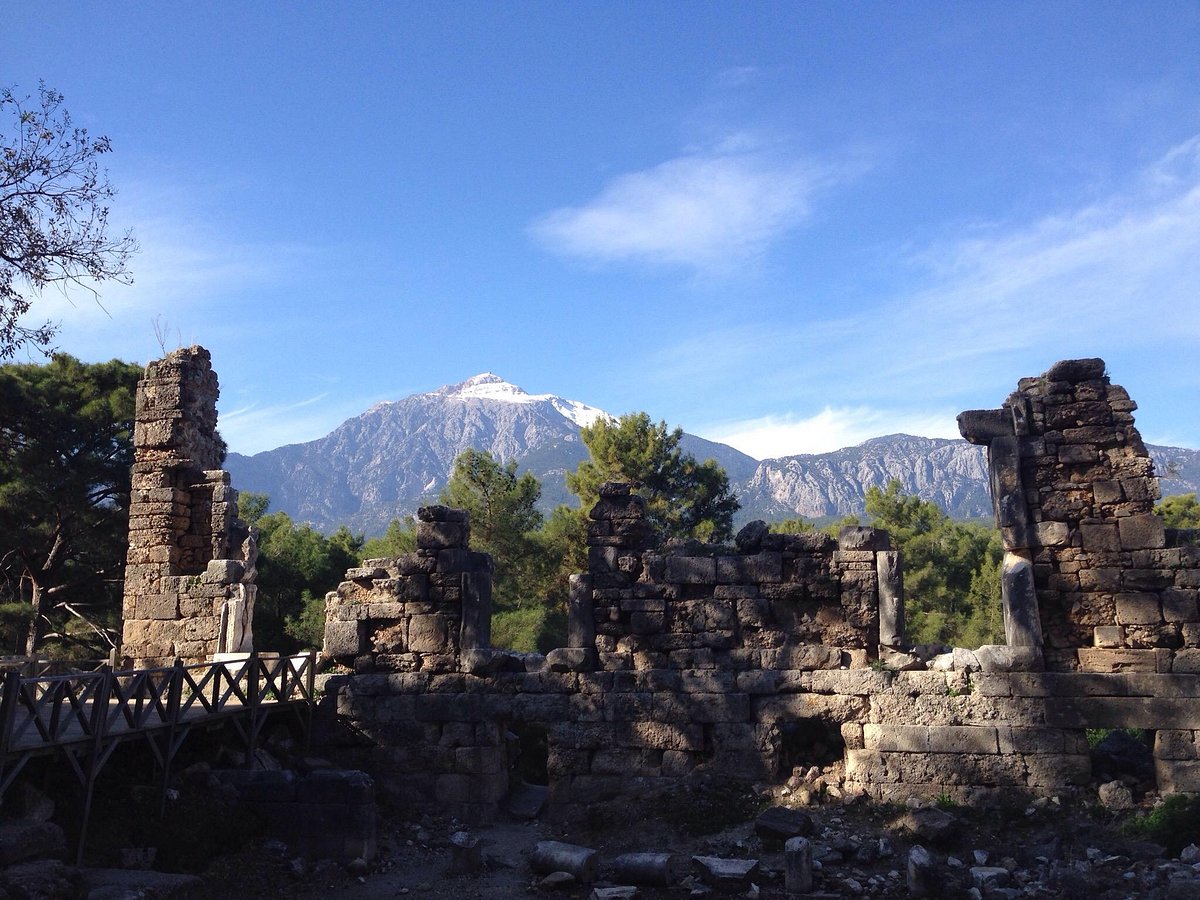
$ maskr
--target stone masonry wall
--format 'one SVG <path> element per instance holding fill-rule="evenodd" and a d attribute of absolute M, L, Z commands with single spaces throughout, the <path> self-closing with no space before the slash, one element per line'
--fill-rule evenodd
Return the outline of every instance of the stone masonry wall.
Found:
<path fill-rule="evenodd" d="M 1151 461 L 1133 420 L 1134 403 L 1124 389 L 1111 383 L 1100 358 L 1060 361 L 1040 377 L 1023 379 L 1001 409 L 968 412 L 960 416 L 960 429 L 970 441 L 987 444 L 996 512 L 1007 554 L 1006 571 L 1028 565 L 1033 587 L 1027 602 L 1034 607 L 1044 642 L 1047 668 L 1066 671 L 1192 673 L 1200 671 L 1200 610 L 1196 607 L 1200 579 L 1200 550 L 1191 534 L 1168 531 L 1152 509 L 1160 494 Z"/>
<path fill-rule="evenodd" d="M 248 530 L 236 519 L 237 495 L 220 465 L 225 448 L 216 433 L 217 380 L 206 349 L 193 347 L 178 350 L 148 365 L 137 391 L 128 551 L 124 594 L 122 651 L 127 662 L 138 667 L 170 664 L 177 656 L 187 662 L 203 661 L 219 651 L 244 652 L 251 650 L 250 625 L 253 607 L 254 547 Z"/>
<path fill-rule="evenodd" d="M 1200 792 L 1200 673 L 1195 673 L 1197 556 L 1186 535 L 1168 535 L 1151 512 L 1156 489 L 1125 392 L 1109 383 L 1098 360 L 1060 362 L 1040 379 L 1026 379 L 1002 409 L 967 413 L 959 419 L 965 436 L 989 445 L 994 501 L 1005 542 L 1004 597 L 1007 646 L 955 650 L 929 659 L 904 651 L 900 561 L 882 532 L 849 528 L 835 542 L 818 535 L 777 536 L 756 522 L 739 533 L 736 550 L 683 542 L 658 545 L 646 522 L 643 503 L 622 485 L 607 485 L 589 519 L 589 572 L 572 577 L 567 646 L 543 655 L 493 651 L 486 638 L 490 601 L 490 560 L 468 551 L 468 524 L 455 510 L 422 510 L 417 553 L 356 568 L 329 601 L 325 651 L 346 669 L 323 677 L 328 710 L 354 726 L 359 760 L 391 798 L 479 822 L 491 819 L 533 754 L 541 751 L 553 814 L 580 817 L 595 802 L 635 797 L 650 816 L 654 791 L 703 775 L 755 780 L 781 779 L 815 764 L 827 793 L 897 801 L 946 797 L 965 803 L 1012 803 L 1085 791 L 1093 778 L 1084 729 L 1134 727 L 1153 731 L 1157 786 L 1164 792 Z"/>

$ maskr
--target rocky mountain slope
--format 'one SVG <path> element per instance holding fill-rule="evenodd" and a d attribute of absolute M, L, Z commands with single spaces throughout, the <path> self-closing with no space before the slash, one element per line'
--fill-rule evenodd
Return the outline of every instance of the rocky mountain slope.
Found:
<path fill-rule="evenodd" d="M 549 394 L 533 395 L 487 372 L 437 390 L 378 405 L 341 425 L 324 438 L 247 456 L 231 452 L 225 464 L 239 490 L 267 493 L 275 509 L 327 531 L 344 524 L 369 535 L 381 533 L 391 520 L 434 498 L 445 484 L 456 455 L 468 447 L 488 451 L 501 460 L 513 459 L 543 482 L 542 510 L 577 501 L 565 488 L 564 476 L 587 456 L 578 431 L 606 412 Z M 714 458 L 725 468 L 743 504 L 737 520 L 834 517 L 862 513 L 866 489 L 898 478 L 906 491 L 936 502 L 955 518 L 990 517 L 985 449 L 961 441 L 892 434 L 826 454 L 806 454 L 758 461 L 734 448 L 687 434 L 682 447 L 701 459 Z M 1151 446 L 1166 495 L 1200 489 L 1200 451 Z"/>

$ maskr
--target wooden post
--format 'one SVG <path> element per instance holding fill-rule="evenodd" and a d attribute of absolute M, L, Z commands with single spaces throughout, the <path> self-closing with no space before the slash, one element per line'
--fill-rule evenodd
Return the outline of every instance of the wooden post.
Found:
<path fill-rule="evenodd" d="M 260 662 L 257 652 L 251 652 L 248 662 L 247 681 L 247 698 L 250 708 L 250 720 L 247 738 L 246 769 L 253 768 L 255 751 L 256 752 L 260 725 L 259 714 L 259 688 Z"/>

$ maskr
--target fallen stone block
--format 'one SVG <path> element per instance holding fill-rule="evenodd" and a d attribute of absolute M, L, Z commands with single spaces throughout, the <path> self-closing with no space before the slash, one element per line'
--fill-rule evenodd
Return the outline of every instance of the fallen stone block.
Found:
<path fill-rule="evenodd" d="M 805 811 L 778 806 L 764 811 L 755 821 L 755 834 L 766 843 L 783 844 L 791 838 L 810 836 L 814 830 L 813 820 Z"/>
<path fill-rule="evenodd" d="M 37 857 L 48 857 L 61 856 L 65 851 L 65 839 L 63 829 L 56 824 L 48 821 L 38 821 L 27 819 L 16 819 L 0 823 L 0 865 L 9 865 Z"/>
<path fill-rule="evenodd" d="M 449 874 L 453 875 L 472 874 L 479 871 L 482 867 L 482 850 L 479 838 L 465 831 L 461 831 L 453 834 L 450 839 L 451 859 Z"/>
<path fill-rule="evenodd" d="M 749 888 L 753 876 L 757 873 L 759 866 L 758 860 L 736 859 L 702 856 L 692 856 L 692 863 L 703 881 L 713 887 L 726 892 L 742 892 Z"/>
<path fill-rule="evenodd" d="M 530 866 L 535 873 L 546 874 L 553 872 L 567 872 L 580 882 L 590 883 L 596 880 L 597 858 L 597 850 L 556 841 L 540 841 L 535 847 L 530 859 Z"/>
<path fill-rule="evenodd" d="M 804 894 L 812 891 L 813 881 L 812 846 L 810 841 L 803 837 L 792 837 L 786 841 L 784 850 L 785 874 L 785 889 L 789 895 Z"/>
<path fill-rule="evenodd" d="M 666 853 L 651 852 L 619 854 L 612 862 L 612 879 L 618 882 L 630 882 L 634 884 L 667 887 L 671 881 L 671 855 Z"/>
<path fill-rule="evenodd" d="M 637 887 L 632 885 L 600 887 L 594 888 L 589 896 L 589 900 L 632 900 L 640 895 Z"/>
<path fill-rule="evenodd" d="M 911 897 L 920 898 L 933 895 L 938 886 L 937 869 L 933 855 L 921 845 L 914 845 L 910 850 L 907 862 L 907 887 Z"/>

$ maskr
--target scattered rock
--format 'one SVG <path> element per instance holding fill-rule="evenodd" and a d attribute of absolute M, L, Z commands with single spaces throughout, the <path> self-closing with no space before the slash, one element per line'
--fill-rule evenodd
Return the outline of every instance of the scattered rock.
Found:
<path fill-rule="evenodd" d="M 53 822 L 24 819 L 14 819 L 0 822 L 0 866 L 5 866 L 35 858 L 61 856 L 65 851 L 65 837 L 62 828 Z"/>
<path fill-rule="evenodd" d="M 1101 805 L 1108 809 L 1118 811 L 1132 809 L 1134 805 L 1134 800 L 1132 792 L 1128 786 L 1118 779 L 1099 785 L 1098 794 Z"/>
<path fill-rule="evenodd" d="M 956 817 L 949 813 L 935 808 L 920 808 L 911 810 L 899 821 L 899 827 L 910 832 L 915 839 L 935 845 L 946 843 L 953 837 L 959 823 Z"/>
<path fill-rule="evenodd" d="M 917 898 L 931 896 L 937 886 L 935 861 L 931 853 L 919 844 L 910 848 L 907 864 L 907 885 L 910 895 Z"/>
<path fill-rule="evenodd" d="M 692 862 L 705 883 L 724 891 L 743 891 L 749 888 L 752 878 L 759 868 L 758 860 L 724 858 L 707 856 L 692 856 Z"/>
<path fill-rule="evenodd" d="M 761 813 L 755 821 L 755 834 L 767 844 L 781 845 L 789 839 L 795 837 L 803 837 L 811 835 L 814 830 L 813 818 L 804 811 L 780 806 L 775 806 Z"/>
<path fill-rule="evenodd" d="M 568 872 L 562 871 L 556 871 L 548 874 L 538 882 L 538 887 L 543 889 L 552 890 L 566 889 L 575 886 L 578 882 L 574 875 Z"/>
<path fill-rule="evenodd" d="M 643 852 L 622 854 L 612 860 L 612 876 L 614 881 L 632 883 L 638 885 L 669 886 L 671 878 L 671 855 L 666 853 Z"/>
<path fill-rule="evenodd" d="M 534 872 L 544 874 L 562 871 L 569 873 L 582 883 L 590 883 L 595 880 L 597 864 L 597 850 L 556 841 L 539 841 L 536 846 L 530 860 L 530 865 Z"/>
<path fill-rule="evenodd" d="M 640 895 L 637 886 L 627 885 L 629 886 L 615 886 L 594 888 L 589 897 L 589 900 L 632 900 Z"/>

